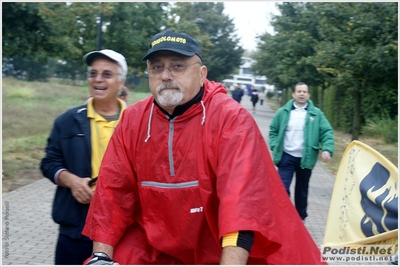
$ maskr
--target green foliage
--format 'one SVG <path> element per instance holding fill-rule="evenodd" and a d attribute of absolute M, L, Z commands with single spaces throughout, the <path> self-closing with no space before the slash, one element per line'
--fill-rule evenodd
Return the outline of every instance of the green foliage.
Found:
<path fill-rule="evenodd" d="M 268 99 L 272 99 L 273 96 L 274 98 L 275 93 L 271 91 L 268 91 L 266 95 L 266 96 Z"/>
<path fill-rule="evenodd" d="M 47 54 L 55 51 L 57 45 L 50 40 L 50 36 L 56 33 L 52 27 L 45 22 L 39 13 L 39 6 L 35 3 L 2 3 L 2 30 L 3 36 L 2 40 L 3 56 L 11 57 L 17 55 L 29 59 L 44 62 Z"/>
<path fill-rule="evenodd" d="M 333 128 L 337 128 L 335 126 L 335 122 L 334 115 L 336 114 L 335 103 L 335 98 L 334 96 L 335 88 L 332 86 L 323 91 L 325 92 L 322 93 L 324 94 L 323 99 L 324 99 L 323 106 L 323 110 L 326 117 L 330 123 Z"/>
<path fill-rule="evenodd" d="M 110 2 L 101 4 L 88 2 L 78 2 L 62 3 L 43 2 L 39 3 L 3 3 L 3 60 L 14 63 L 14 76 L 23 78 L 17 73 L 24 69 L 28 80 L 41 80 L 43 75 L 37 75 L 38 69 L 34 62 L 46 62 L 51 57 L 64 60 L 64 64 L 56 64 L 59 69 L 55 73 L 65 77 L 67 71 L 70 78 L 75 79 L 81 72 L 76 70 L 83 68 L 82 56 L 86 53 L 97 49 L 98 38 L 98 18 L 103 14 L 102 48 L 113 49 L 125 55 L 130 68 L 138 68 L 145 69 L 145 64 L 140 60 L 147 51 L 150 38 L 161 29 L 165 22 L 162 18 L 165 16 L 163 7 L 169 3 L 153 3 L 149 2 L 131 3 L 118 3 Z M 16 62 L 16 57 L 23 59 L 31 64 L 29 69 L 25 64 Z M 47 72 L 42 69 L 42 74 Z"/>
<path fill-rule="evenodd" d="M 281 2 L 277 5 L 282 15 L 274 16 L 271 23 L 277 33 L 273 35 L 266 33 L 259 36 L 258 51 L 251 56 L 258 62 L 252 69 L 258 74 L 267 76 L 269 83 L 275 85 L 276 90 L 282 90 L 282 104 L 292 98 L 290 88 L 299 81 L 307 83 L 312 91 L 313 100 L 331 120 L 334 127 L 353 134 L 353 138 L 357 137 L 368 118 L 384 114 L 393 119 L 398 115 L 398 2 Z M 175 2 L 172 6 L 167 2 L 79 2 L 4 2 L 3 7 L 3 40 L 3 73 L 27 80 L 45 80 L 49 77 L 57 77 L 67 80 L 85 80 L 86 67 L 81 60 L 84 54 L 97 48 L 99 14 L 103 14 L 102 47 L 113 49 L 125 55 L 129 64 L 128 85 L 131 89 L 148 92 L 147 80 L 141 79 L 146 65 L 141 59 L 148 49 L 148 43 L 153 35 L 166 28 L 188 33 L 199 41 L 202 48 L 209 79 L 218 81 L 228 76 L 240 65 L 243 51 L 239 44 L 232 19 L 223 14 L 224 2 Z M 196 23 L 196 18 L 202 18 L 205 23 Z"/>
<path fill-rule="evenodd" d="M 323 111 L 325 115 L 329 121 L 332 127 L 336 130 L 342 131 L 346 133 L 350 133 L 352 113 L 353 112 L 352 101 L 350 97 L 337 96 L 338 92 L 333 85 L 328 88 L 324 90 L 323 95 L 324 94 L 322 106 L 323 106 Z M 343 99 L 347 100 L 343 102 Z"/>
<path fill-rule="evenodd" d="M 362 129 L 362 133 L 367 136 L 382 138 L 388 143 L 398 143 L 398 118 L 397 116 L 393 119 L 386 115 L 381 118 L 378 116 L 374 116 L 373 118 L 367 119 L 365 126 Z"/>
<path fill-rule="evenodd" d="M 7 76 L 12 76 L 17 78 L 24 79 L 30 81 L 37 80 L 46 81 L 47 77 L 48 77 L 46 72 L 47 70 L 45 63 L 35 61 L 28 58 L 24 58 L 19 56 L 15 56 L 11 58 L 3 58 L 3 73 Z"/>
<path fill-rule="evenodd" d="M 203 63 L 207 66 L 208 72 L 207 78 L 214 81 L 220 81 L 230 75 L 237 67 L 241 65 L 241 60 L 244 50 L 238 45 L 239 41 L 234 28 L 233 20 L 223 13 L 224 7 L 223 2 L 177 2 L 175 7 L 171 9 L 171 19 L 168 24 L 169 28 L 179 32 L 186 32 L 198 41 L 202 49 L 203 57 Z M 204 23 L 196 24 L 195 19 L 200 17 Z"/>
<path fill-rule="evenodd" d="M 165 8 L 169 4 L 164 2 L 109 2 L 102 5 L 109 5 L 110 13 L 104 15 L 103 25 L 108 25 L 103 33 L 103 38 L 102 49 L 111 49 L 117 51 L 125 56 L 130 70 L 141 69 L 143 72 L 146 67 L 145 62 L 142 62 L 142 58 L 147 52 L 151 38 L 157 33 L 161 31 L 162 27 L 166 24 L 166 13 Z"/>
<path fill-rule="evenodd" d="M 145 92 L 149 93 L 150 91 L 149 85 L 148 83 L 148 79 L 142 79 L 142 82 L 135 88 L 135 92 Z"/>
<path fill-rule="evenodd" d="M 98 29 L 100 18 L 102 23 L 101 40 L 101 49 L 112 49 L 124 55 L 129 67 L 128 74 L 130 78 L 128 86 L 135 88 L 139 83 L 147 64 L 141 60 L 148 50 L 151 37 L 166 28 L 188 33 L 198 40 L 202 48 L 204 63 L 209 70 L 208 79 L 219 81 L 231 73 L 241 64 L 242 48 L 238 46 L 239 41 L 235 33 L 233 20 L 223 14 L 224 7 L 223 2 L 202 2 L 198 3 L 184 2 L 177 2 L 173 8 L 166 2 L 104 2 L 100 3 L 88 2 L 33 2 L 31 3 L 3 3 L 3 62 L 7 63 L 6 74 L 29 80 L 45 80 L 46 76 L 58 77 L 66 79 L 84 79 L 85 67 L 82 61 L 83 55 L 90 51 L 96 50 L 99 44 Z M 195 18 L 203 18 L 204 24 L 195 24 Z M 36 62 L 48 63 L 49 68 Z"/>
<path fill-rule="evenodd" d="M 397 115 L 398 95 L 398 47 L 398 3 L 366 2 L 311 2 L 307 3 L 287 2 L 278 5 L 282 15 L 273 17 L 272 24 L 277 34 L 273 36 L 267 33 L 260 36 L 259 51 L 254 55 L 258 65 L 253 66 L 259 73 L 267 76 L 270 83 L 274 84 L 276 88 L 281 90 L 292 86 L 299 81 L 306 82 L 310 88 L 317 89 L 313 96 L 315 101 L 321 106 L 328 117 L 332 118 L 335 127 L 353 134 L 353 139 L 357 139 L 362 125 L 369 116 L 386 112 L 392 118 Z M 334 92 L 330 92 L 330 104 L 335 102 L 335 109 L 325 110 L 324 91 L 331 87 Z"/>
<path fill-rule="evenodd" d="M 320 34 L 324 39 L 315 47 L 319 52 L 311 60 L 321 73 L 333 75 L 332 82 L 347 89 L 353 99 L 354 115 L 352 119 L 353 139 L 357 139 L 363 119 L 383 106 L 388 110 L 395 111 L 394 106 L 397 106 L 397 95 L 390 103 L 377 101 L 379 99 L 386 98 L 385 94 L 392 96 L 397 93 L 397 36 L 397 3 L 316 3 L 315 10 L 321 11 L 316 16 L 321 21 Z"/>
<path fill-rule="evenodd" d="M 275 87 L 281 89 L 291 87 L 298 82 L 302 81 L 307 83 L 311 87 L 324 84 L 324 77 L 318 74 L 317 70 L 309 61 L 309 57 L 315 53 L 314 46 L 318 43 L 319 37 L 317 33 L 318 21 L 315 20 L 312 15 L 305 13 L 307 5 L 293 2 L 294 3 L 283 3 L 279 5 L 280 10 L 282 15 L 273 17 L 271 24 L 279 34 L 273 36 L 267 33 L 259 37 L 258 52 L 254 53 L 254 58 L 258 62 L 252 67 L 258 74 L 267 76 L 269 83 L 275 84 Z"/>

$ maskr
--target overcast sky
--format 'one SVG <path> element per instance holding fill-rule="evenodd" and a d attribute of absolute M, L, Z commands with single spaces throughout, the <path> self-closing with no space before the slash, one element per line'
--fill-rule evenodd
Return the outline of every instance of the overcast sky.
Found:
<path fill-rule="evenodd" d="M 249 51 L 256 50 L 257 45 L 255 37 L 266 32 L 273 34 L 273 27 L 270 26 L 270 20 L 272 15 L 280 15 L 279 11 L 275 5 L 278 2 L 262 1 L 224 1 L 224 13 L 233 19 L 237 31 L 236 33 L 241 40 L 241 44 L 244 49 Z"/>
<path fill-rule="evenodd" d="M 256 36 L 267 32 L 273 35 L 274 31 L 270 24 L 271 15 L 281 15 L 275 4 L 280 2 L 267 1 L 219 1 L 224 3 L 224 13 L 232 19 L 235 25 L 237 36 L 241 39 L 240 44 L 245 50 L 252 51 L 256 50 L 257 46 L 256 40 Z M 177 2 L 169 2 L 172 4 Z"/>

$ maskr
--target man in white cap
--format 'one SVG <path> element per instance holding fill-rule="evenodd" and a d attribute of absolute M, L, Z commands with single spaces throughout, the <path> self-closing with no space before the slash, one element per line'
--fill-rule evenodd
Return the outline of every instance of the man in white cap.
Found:
<path fill-rule="evenodd" d="M 112 50 L 107 50 L 94 51 L 85 55 L 83 59 L 88 66 L 87 78 L 92 98 L 83 105 L 71 108 L 56 119 L 47 143 L 45 156 L 42 160 L 40 167 L 43 175 L 57 185 L 56 193 L 54 199 L 52 214 L 54 221 L 60 225 L 55 258 L 55 265 L 81 265 L 92 253 L 92 241 L 81 234 L 93 194 L 102 159 L 110 138 L 118 122 L 125 107 L 124 103 L 117 96 L 119 90 L 125 83 L 127 71 L 127 64 L 124 56 Z"/>

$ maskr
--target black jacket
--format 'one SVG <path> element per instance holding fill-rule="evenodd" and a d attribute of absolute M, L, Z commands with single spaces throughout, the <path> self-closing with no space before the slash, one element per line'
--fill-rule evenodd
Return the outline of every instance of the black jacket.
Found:
<path fill-rule="evenodd" d="M 40 166 L 43 175 L 55 183 L 55 174 L 61 169 L 66 169 L 70 172 L 80 177 L 91 177 L 91 162 L 90 121 L 87 116 L 87 106 L 83 105 L 78 107 L 72 108 L 59 116 L 55 121 L 45 149 L 46 155 L 42 160 Z M 75 200 L 70 189 L 57 186 L 53 204 L 52 215 L 54 221 L 60 225 L 60 233 L 68 236 L 72 238 L 77 238 L 81 237 L 81 233 L 85 222 L 89 204 L 81 204 Z"/>
<path fill-rule="evenodd" d="M 243 94 L 244 94 L 242 89 L 239 89 L 231 91 L 232 97 L 234 99 L 238 102 L 240 102 L 242 98 Z"/>

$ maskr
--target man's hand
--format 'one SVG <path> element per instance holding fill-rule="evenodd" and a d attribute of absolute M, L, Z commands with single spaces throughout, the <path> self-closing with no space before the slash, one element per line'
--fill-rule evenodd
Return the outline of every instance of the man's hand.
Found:
<path fill-rule="evenodd" d="M 109 258 L 113 258 L 114 252 L 114 247 L 105 243 L 94 241 L 93 242 L 93 250 L 94 252 L 99 251 L 106 254 Z"/>
<path fill-rule="evenodd" d="M 88 182 L 92 179 L 90 178 L 82 178 L 75 175 L 67 171 L 62 171 L 64 172 L 61 172 L 58 178 L 58 182 L 59 186 L 70 188 L 72 192 L 73 197 L 80 203 L 83 204 L 89 204 L 92 198 L 93 194 L 93 192 L 88 184 Z"/>
<path fill-rule="evenodd" d="M 241 247 L 227 246 L 222 249 L 222 253 L 220 263 L 220 265 L 246 265 L 249 256 L 249 252 L 245 249 Z"/>
<path fill-rule="evenodd" d="M 94 252 L 93 255 L 92 259 L 87 262 L 86 265 L 120 265 L 114 261 L 106 254 L 102 252 Z"/>
<path fill-rule="evenodd" d="M 330 152 L 326 151 L 323 151 L 321 156 L 323 161 L 326 162 L 328 162 L 331 158 Z"/>

